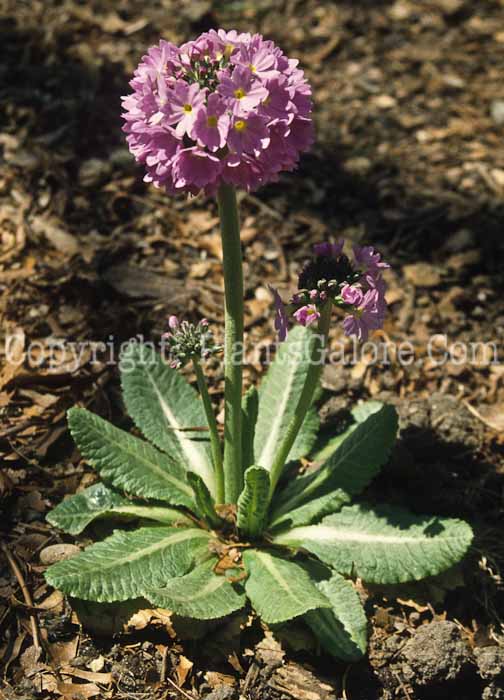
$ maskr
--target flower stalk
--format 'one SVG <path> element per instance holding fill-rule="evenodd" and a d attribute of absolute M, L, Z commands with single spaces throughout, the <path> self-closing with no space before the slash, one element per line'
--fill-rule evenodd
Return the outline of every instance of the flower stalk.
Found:
<path fill-rule="evenodd" d="M 242 411 L 241 406 L 242 390 L 243 334 L 243 277 L 239 219 L 235 187 L 227 184 L 220 184 L 217 195 L 221 226 L 225 296 L 225 341 L 224 346 L 225 380 L 224 472 L 225 492 L 225 503 L 236 503 L 243 487 L 242 454 Z"/>
<path fill-rule="evenodd" d="M 275 456 L 270 473 L 270 491 L 269 498 L 271 499 L 292 447 L 312 402 L 314 394 L 318 386 L 323 367 L 322 357 L 326 346 L 332 308 L 332 302 L 328 300 L 322 308 L 318 326 L 318 332 L 314 336 L 311 348 L 310 364 L 302 391 L 294 414 L 287 428 L 285 435 Z"/>
<path fill-rule="evenodd" d="M 224 503 L 225 496 L 224 485 L 224 477 L 221 444 L 215 415 L 212 405 L 202 368 L 198 359 L 193 356 L 193 366 L 196 376 L 199 391 L 203 404 L 209 427 L 212 458 L 215 472 L 216 482 L 216 502 L 220 504 Z"/>

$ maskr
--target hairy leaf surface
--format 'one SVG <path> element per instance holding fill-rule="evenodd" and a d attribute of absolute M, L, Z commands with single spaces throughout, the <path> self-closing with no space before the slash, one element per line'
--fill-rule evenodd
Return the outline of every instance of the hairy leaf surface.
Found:
<path fill-rule="evenodd" d="M 254 447 L 255 463 L 270 471 L 275 454 L 293 416 L 302 391 L 307 372 L 309 368 L 312 343 L 316 342 L 315 334 L 309 329 L 298 326 L 290 332 L 287 340 L 280 345 L 275 359 L 262 382 L 259 391 L 259 412 L 255 430 Z M 289 455 L 289 460 L 302 456 L 298 448 Z M 298 439 L 306 444 L 307 440 Z"/>
<path fill-rule="evenodd" d="M 303 614 L 310 610 L 317 608 L 330 607 L 330 601 L 321 593 L 304 568 L 284 558 L 265 551 L 251 549 L 244 552 L 243 557 L 246 570 L 249 575 L 245 585 L 246 592 L 254 608 L 264 621 L 271 624 L 285 621 Z"/>
<path fill-rule="evenodd" d="M 166 365 L 160 354 L 148 346 L 133 342 L 128 345 L 121 357 L 120 370 L 124 398 L 128 412 L 144 435 L 160 449 L 182 464 L 185 468 L 198 474 L 207 485 L 211 493 L 215 494 L 215 481 L 209 443 L 209 433 L 198 429 L 209 428 L 202 402 L 196 392 L 179 372 Z"/>
<path fill-rule="evenodd" d="M 189 482 L 193 489 L 196 503 L 196 512 L 207 520 L 212 527 L 217 527 L 221 522 L 215 510 L 215 505 L 212 497 L 207 487 L 199 475 L 189 472 L 187 475 Z"/>
<path fill-rule="evenodd" d="M 114 426 L 98 416 L 82 408 L 71 408 L 68 413 L 68 421 L 71 433 L 82 455 L 100 474 L 103 478 L 117 488 L 136 496 L 157 499 L 176 505 L 194 506 L 192 490 L 186 481 L 186 475 L 184 469 L 166 455 L 147 443 Z"/>
<path fill-rule="evenodd" d="M 245 593 L 238 591 L 224 576 L 216 575 L 213 570 L 216 559 L 201 564 L 184 576 L 168 581 L 165 586 L 145 589 L 144 596 L 154 605 L 168 609 L 182 616 L 203 620 L 209 620 L 223 617 L 243 607 L 246 601 Z"/>
<path fill-rule="evenodd" d="M 376 475 L 388 459 L 396 438 L 397 426 L 397 415 L 393 406 L 385 405 L 377 411 L 371 414 L 362 422 L 357 424 L 355 428 L 321 467 L 309 475 L 298 477 L 279 495 L 278 504 L 274 509 L 273 516 L 275 520 L 310 500 L 341 489 L 351 496 L 360 493 Z"/>
<path fill-rule="evenodd" d="M 468 523 L 453 519 L 414 515 L 402 509 L 389 506 L 384 506 L 374 509 L 364 505 L 345 506 L 338 514 L 326 516 L 319 525 L 295 528 L 274 538 L 276 543 L 305 548 L 340 573 L 357 576 L 370 583 L 391 584 L 414 580 L 437 574 L 459 561 L 465 554 L 472 540 L 472 532 Z"/>
<path fill-rule="evenodd" d="M 79 598 L 101 602 L 121 601 L 141 596 L 145 588 L 159 586 L 168 579 L 184 575 L 196 562 L 208 556 L 208 546 L 212 535 L 204 530 L 193 528 L 175 528 L 158 526 L 140 528 L 133 531 L 116 531 L 109 537 L 102 541 L 92 545 L 74 557 L 57 563 L 50 567 L 45 574 L 48 583 L 69 595 Z"/>
<path fill-rule="evenodd" d="M 80 533 L 94 520 L 100 518 L 117 518 L 146 519 L 166 523 L 179 523 L 190 524 L 191 520 L 181 512 L 175 509 L 161 506 L 151 506 L 132 501 L 122 496 L 102 483 L 98 483 L 77 494 L 66 498 L 53 509 L 47 516 L 48 522 L 66 532 L 75 535 Z"/>
<path fill-rule="evenodd" d="M 281 529 L 292 528 L 317 522 L 325 516 L 340 510 L 342 506 L 350 501 L 350 495 L 341 489 L 337 489 L 322 496 L 315 498 L 300 506 L 279 516 L 271 521 L 268 529 L 272 531 L 277 531 Z"/>
<path fill-rule="evenodd" d="M 251 537 L 255 537 L 261 534 L 265 526 L 269 503 L 268 497 L 269 495 L 270 481 L 269 474 L 263 467 L 252 466 L 247 469 L 244 476 L 244 488 L 238 500 L 238 510 L 237 525 L 240 530 Z"/>
<path fill-rule="evenodd" d="M 358 594 L 350 582 L 334 572 L 330 579 L 317 584 L 318 588 L 330 601 L 332 608 L 315 610 L 306 613 L 305 619 L 327 652 L 345 661 L 356 661 L 365 653 L 367 644 L 367 622 L 365 613 Z"/>

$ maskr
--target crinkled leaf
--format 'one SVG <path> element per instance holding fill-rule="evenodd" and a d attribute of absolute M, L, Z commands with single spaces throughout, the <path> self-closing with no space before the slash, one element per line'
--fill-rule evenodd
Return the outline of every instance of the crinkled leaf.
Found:
<path fill-rule="evenodd" d="M 178 463 L 174 462 L 165 454 L 157 450 L 151 445 L 114 426 L 98 416 L 82 408 L 72 408 L 68 413 L 68 421 L 71 433 L 83 457 L 99 472 L 102 477 L 116 488 L 140 497 L 153 498 L 179 505 L 194 507 L 193 492 L 186 480 L 186 473 Z"/>
<path fill-rule="evenodd" d="M 365 653 L 367 644 L 367 619 L 359 595 L 350 582 L 334 572 L 330 579 L 317 584 L 318 588 L 330 601 L 332 608 L 309 611 L 305 616 L 306 621 L 320 641 L 325 650 L 332 655 L 345 661 L 356 661 Z"/>
<path fill-rule="evenodd" d="M 276 543 L 306 549 L 342 574 L 357 576 L 370 583 L 391 584 L 420 579 L 437 574 L 453 565 L 463 557 L 472 541 L 472 530 L 465 521 L 429 516 L 417 516 L 397 507 L 383 506 L 373 509 L 365 505 L 346 506 L 337 514 L 327 516 L 320 524 L 296 528 L 275 538 Z"/>
<path fill-rule="evenodd" d="M 371 415 L 379 411 L 384 405 L 381 401 L 370 400 L 361 402 L 352 408 L 351 415 L 354 421 L 338 434 L 327 437 L 328 429 L 324 430 L 318 437 L 314 450 L 310 454 L 310 461 L 324 463 L 328 458 L 332 456 L 341 443 L 346 440 L 359 424 L 363 422 Z"/>
<path fill-rule="evenodd" d="M 330 607 L 329 601 L 318 589 L 304 568 L 291 561 L 266 551 L 252 549 L 244 551 L 243 558 L 248 577 L 245 586 L 246 592 L 255 610 L 264 621 L 271 624 L 283 622 L 303 614 L 310 610 L 317 608 Z"/>
<path fill-rule="evenodd" d="M 196 561 L 201 560 L 208 554 L 208 546 L 212 535 L 204 530 L 193 528 L 174 528 L 158 526 L 159 527 L 145 527 L 132 531 L 116 531 L 109 537 L 102 541 L 92 545 L 74 557 L 57 563 L 50 567 L 45 574 L 48 583 L 67 594 L 75 597 L 98 602 L 113 602 L 141 596 L 144 588 L 159 586 L 168 579 L 183 575 L 193 566 Z"/>
<path fill-rule="evenodd" d="M 287 340 L 281 344 L 274 360 L 261 384 L 259 391 L 259 412 L 255 430 L 254 447 L 255 463 L 269 471 L 273 463 L 274 456 L 289 424 L 293 416 L 302 391 L 310 363 L 312 345 L 316 340 L 316 335 L 309 329 L 298 326 L 290 332 Z M 289 460 L 301 456 L 298 449 L 289 455 Z"/>
<path fill-rule="evenodd" d="M 53 509 L 47 516 L 48 522 L 66 532 L 75 535 L 80 533 L 94 520 L 100 518 L 124 518 L 153 520 L 169 524 L 174 522 L 188 524 L 192 522 L 183 513 L 175 509 L 161 506 L 151 506 L 132 501 L 122 496 L 102 483 L 97 483 L 82 492 L 66 498 Z"/>
<path fill-rule="evenodd" d="M 369 415 L 362 423 L 358 423 L 356 427 L 322 466 L 311 474 L 299 477 L 292 482 L 281 492 L 276 506 L 273 511 L 273 518 L 277 519 L 306 502 L 340 489 L 351 495 L 359 494 L 376 475 L 389 458 L 397 434 L 397 414 L 393 406 L 385 405 L 381 409 Z"/>
<path fill-rule="evenodd" d="M 271 521 L 268 530 L 273 531 L 277 531 L 281 529 L 292 528 L 317 522 L 327 515 L 339 511 L 344 504 L 349 502 L 351 496 L 341 489 L 337 489 L 310 501 L 282 515 Z"/>
<path fill-rule="evenodd" d="M 123 394 L 127 409 L 137 426 L 149 440 L 189 470 L 198 474 L 204 481 L 213 495 L 215 491 L 215 481 L 209 444 L 209 433 L 197 428 L 209 428 L 202 402 L 197 393 L 187 382 L 181 374 L 167 365 L 159 354 L 150 347 L 133 341 L 122 354 L 120 366 Z"/>
<path fill-rule="evenodd" d="M 181 616 L 204 620 L 214 619 L 223 617 L 243 607 L 246 601 L 245 593 L 241 592 L 223 576 L 215 574 L 213 569 L 216 559 L 203 563 L 184 576 L 170 580 L 162 587 L 146 588 L 144 595 L 153 605 L 168 609 Z"/>
<path fill-rule="evenodd" d="M 188 480 L 193 490 L 196 503 L 196 511 L 199 515 L 204 517 L 212 527 L 217 527 L 221 521 L 215 510 L 215 505 L 212 497 L 207 487 L 199 475 L 189 472 L 187 475 Z"/>
<path fill-rule="evenodd" d="M 254 464 L 254 443 L 255 431 L 258 414 L 259 396 L 256 388 L 253 384 L 245 394 L 242 401 L 242 432 L 243 454 L 243 470 Z"/>
<path fill-rule="evenodd" d="M 247 469 L 244 476 L 244 488 L 238 500 L 238 512 L 237 523 L 238 527 L 242 532 L 251 537 L 256 537 L 260 535 L 264 528 L 268 511 L 269 501 L 270 478 L 269 473 L 263 467 L 253 466 Z"/>

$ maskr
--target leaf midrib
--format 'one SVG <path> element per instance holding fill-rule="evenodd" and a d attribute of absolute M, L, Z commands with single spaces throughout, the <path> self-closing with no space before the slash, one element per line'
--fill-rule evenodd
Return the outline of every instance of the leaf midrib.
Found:
<path fill-rule="evenodd" d="M 371 534 L 367 533 L 344 530 L 339 530 L 333 527 L 321 525 L 311 527 L 294 529 L 282 536 L 279 536 L 275 541 L 283 541 L 287 543 L 294 540 L 301 543 L 303 540 L 307 544 L 331 544 L 335 542 L 377 543 L 390 544 L 414 544 L 425 543 L 436 544 L 440 537 L 444 542 L 453 541 L 459 541 L 460 537 L 451 535 L 444 537 L 440 534 L 435 538 L 431 536 L 411 536 Z"/>
<path fill-rule="evenodd" d="M 264 552 L 256 551 L 256 555 L 263 565 L 278 583 L 282 589 L 286 591 L 293 600 L 298 604 L 304 607 L 305 602 L 298 598 L 293 592 L 291 588 L 280 572 L 275 567 L 271 557 Z"/>

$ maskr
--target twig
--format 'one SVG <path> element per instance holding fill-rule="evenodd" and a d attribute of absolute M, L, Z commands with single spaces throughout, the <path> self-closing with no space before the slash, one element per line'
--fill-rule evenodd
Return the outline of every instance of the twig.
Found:
<path fill-rule="evenodd" d="M 398 681 L 399 686 L 404 693 L 407 700 L 412 700 L 411 696 L 399 675 L 396 671 L 393 671 L 394 676 L 395 676 L 397 681 Z"/>
<path fill-rule="evenodd" d="M 195 698 L 191 695 L 186 692 L 172 680 L 168 677 L 166 677 L 166 681 L 174 688 L 186 698 L 189 700 L 195 700 Z"/>
<path fill-rule="evenodd" d="M 1 548 L 21 589 L 26 605 L 31 609 L 34 607 L 31 595 L 27 587 L 21 571 L 6 544 L 2 543 Z M 38 650 L 40 649 L 39 635 L 36 617 L 32 613 L 29 616 L 34 647 Z"/>
<path fill-rule="evenodd" d="M 342 682 L 342 696 L 343 700 L 348 700 L 348 696 L 346 690 L 346 686 L 347 678 L 352 667 L 350 664 L 346 669 L 343 675 Z"/>

